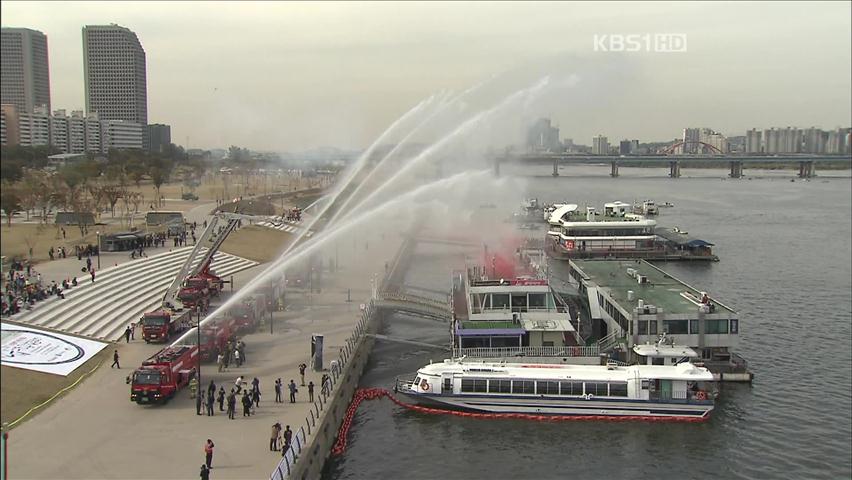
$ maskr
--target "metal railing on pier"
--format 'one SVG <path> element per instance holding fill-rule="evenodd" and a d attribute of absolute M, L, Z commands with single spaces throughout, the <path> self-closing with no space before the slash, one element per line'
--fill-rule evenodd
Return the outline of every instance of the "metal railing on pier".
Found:
<path fill-rule="evenodd" d="M 590 346 L 566 346 L 516 347 L 477 347 L 453 348 L 453 354 L 456 358 L 466 356 L 473 358 L 493 358 L 516 357 L 598 357 L 600 352 L 597 345 Z"/>
<path fill-rule="evenodd" d="M 327 407 L 332 398 L 332 394 L 342 376 L 344 368 L 350 361 L 360 339 L 364 337 L 368 327 L 369 318 L 374 309 L 372 299 L 361 312 L 361 317 L 342 348 L 336 361 L 332 361 L 327 383 L 321 386 L 320 392 L 310 411 L 310 416 L 305 418 L 305 424 L 294 434 L 290 449 L 284 453 L 280 461 L 270 475 L 270 480 L 286 480 L 291 478 L 291 473 L 300 454 L 307 445 L 308 436 L 312 434 L 316 429 L 322 413 Z"/>

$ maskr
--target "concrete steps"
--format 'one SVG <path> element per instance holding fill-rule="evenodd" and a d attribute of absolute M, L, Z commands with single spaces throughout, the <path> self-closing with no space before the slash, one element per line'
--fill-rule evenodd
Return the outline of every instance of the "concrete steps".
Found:
<path fill-rule="evenodd" d="M 129 323 L 138 321 L 142 314 L 160 305 L 164 294 L 180 268 L 192 251 L 192 247 L 184 247 L 150 257 L 127 262 L 121 265 L 96 272 L 96 282 L 92 284 L 88 275 L 78 277 L 79 286 L 64 291 L 65 299 L 52 298 L 36 304 L 32 310 L 19 313 L 10 319 L 15 321 L 108 341 L 119 339 Z M 256 262 L 217 251 L 211 264 L 213 273 L 223 278 L 256 265 Z"/>

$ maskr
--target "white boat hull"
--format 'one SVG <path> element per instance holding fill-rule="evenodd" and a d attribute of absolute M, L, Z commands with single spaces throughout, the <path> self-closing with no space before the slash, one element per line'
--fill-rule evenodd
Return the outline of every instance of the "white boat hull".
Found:
<path fill-rule="evenodd" d="M 492 413 L 516 413 L 536 415 L 583 416 L 646 417 L 665 417 L 706 419 L 714 408 L 712 402 L 705 403 L 659 403 L 626 399 L 620 400 L 597 400 L 593 398 L 588 400 L 581 397 L 566 398 L 541 396 L 537 397 L 519 397 L 488 395 L 451 395 L 429 394 L 401 391 L 406 396 L 419 404 L 430 407 Z"/>

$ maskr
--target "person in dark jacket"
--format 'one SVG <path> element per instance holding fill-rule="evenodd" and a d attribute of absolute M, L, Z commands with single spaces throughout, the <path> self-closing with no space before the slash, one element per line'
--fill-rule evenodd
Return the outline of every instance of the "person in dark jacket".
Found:
<path fill-rule="evenodd" d="M 252 401 L 249 397 L 248 395 L 248 391 L 244 391 L 244 393 L 242 398 L 243 412 L 243 417 L 250 416 L 251 414 L 250 410 L 252 405 Z"/>
<path fill-rule="evenodd" d="M 220 411 L 224 411 L 224 403 L 226 395 L 224 389 L 224 387 L 220 386 L 217 399 L 219 404 L 219 409 Z"/>
<path fill-rule="evenodd" d="M 210 471 L 204 463 L 201 467 L 200 474 L 200 479 L 203 480 L 209 480 L 210 478 Z"/>

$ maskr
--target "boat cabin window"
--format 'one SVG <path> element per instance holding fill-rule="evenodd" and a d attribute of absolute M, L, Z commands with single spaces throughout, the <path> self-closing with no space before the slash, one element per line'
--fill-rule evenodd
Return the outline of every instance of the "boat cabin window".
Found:
<path fill-rule="evenodd" d="M 491 304 L 493 309 L 508 309 L 509 305 L 509 294 L 491 294 Z"/>
<path fill-rule="evenodd" d="M 560 382 L 560 395 L 574 395 L 576 396 L 583 395 L 583 382 Z"/>
<path fill-rule="evenodd" d="M 586 395 L 591 394 L 595 396 L 608 396 L 608 383 L 586 382 L 585 387 Z"/>
<path fill-rule="evenodd" d="M 609 395 L 615 397 L 628 397 L 627 382 L 614 382 L 609 384 Z"/>
<path fill-rule="evenodd" d="M 527 294 L 512 294 L 511 300 L 512 312 L 527 312 Z"/>
<path fill-rule="evenodd" d="M 483 379 L 462 379 L 461 384 L 461 392 L 487 392 L 487 380 Z"/>
<path fill-rule="evenodd" d="M 690 325 L 689 324 L 690 334 L 698 334 L 700 333 L 699 324 L 699 320 L 695 319 L 693 319 L 689 321 Z"/>
<path fill-rule="evenodd" d="M 688 334 L 688 320 L 664 320 L 663 325 L 664 331 L 670 334 Z"/>
<path fill-rule="evenodd" d="M 413 383 L 414 385 L 418 385 L 420 383 L 421 379 L 422 378 L 418 376 L 414 379 Z"/>
<path fill-rule="evenodd" d="M 638 335 L 657 335 L 657 320 L 649 320 L 651 321 L 639 320 L 639 326 Z"/>
<path fill-rule="evenodd" d="M 531 381 L 515 380 L 512 383 L 512 394 L 534 394 L 535 390 L 534 386 L 535 382 Z"/>
<path fill-rule="evenodd" d="M 728 319 L 723 319 L 711 320 L 707 319 L 709 320 L 705 320 L 705 333 L 710 334 L 728 334 Z"/>
<path fill-rule="evenodd" d="M 666 360 L 662 357 L 655 357 L 653 358 L 652 359 L 652 365 L 664 365 L 664 360 Z"/>
<path fill-rule="evenodd" d="M 488 387 L 489 393 L 511 393 L 511 380 L 489 380 Z"/>
<path fill-rule="evenodd" d="M 738 334 L 738 319 L 731 319 L 730 322 L 730 333 L 733 334 Z"/>
<path fill-rule="evenodd" d="M 536 393 L 542 395 L 559 395 L 559 382 L 555 381 L 537 381 L 536 384 Z"/>
<path fill-rule="evenodd" d="M 546 293 L 528 293 L 529 301 L 529 309 L 533 310 L 534 309 L 544 309 L 547 307 L 546 302 Z"/>

